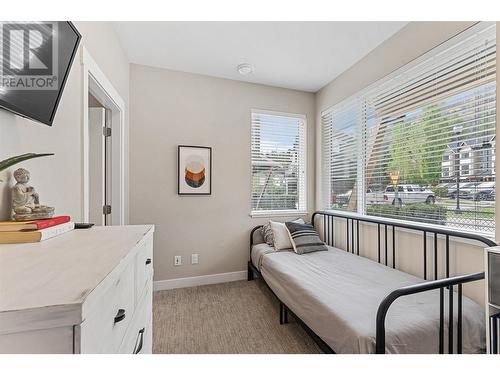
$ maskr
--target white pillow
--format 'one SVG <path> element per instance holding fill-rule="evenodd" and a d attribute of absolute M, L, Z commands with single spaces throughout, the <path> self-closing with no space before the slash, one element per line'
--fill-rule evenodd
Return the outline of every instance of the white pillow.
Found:
<path fill-rule="evenodd" d="M 274 241 L 274 247 L 276 251 L 282 250 L 286 250 L 293 249 L 293 247 L 290 234 L 285 224 L 281 222 L 270 221 L 271 228 L 273 233 Z M 293 222 L 304 223 L 304 219 L 298 219 Z"/>

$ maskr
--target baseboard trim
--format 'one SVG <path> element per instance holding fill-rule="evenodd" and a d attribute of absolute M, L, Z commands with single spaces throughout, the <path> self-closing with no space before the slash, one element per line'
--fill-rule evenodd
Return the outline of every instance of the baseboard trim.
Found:
<path fill-rule="evenodd" d="M 239 271 L 217 274 L 206 275 L 200 276 L 154 281 L 153 286 L 154 291 L 166 290 L 173 289 L 206 285 L 243 280 L 247 280 L 247 270 L 243 271 Z"/>

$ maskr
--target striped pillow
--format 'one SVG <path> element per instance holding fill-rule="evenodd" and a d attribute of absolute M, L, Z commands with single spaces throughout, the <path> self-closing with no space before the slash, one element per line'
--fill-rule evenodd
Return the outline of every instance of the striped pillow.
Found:
<path fill-rule="evenodd" d="M 313 226 L 309 224 L 300 224 L 292 222 L 286 222 L 285 224 L 290 234 L 292 243 L 294 250 L 297 254 L 302 254 L 319 251 L 326 251 L 327 249 L 326 245 L 322 242 L 315 230 Z"/>

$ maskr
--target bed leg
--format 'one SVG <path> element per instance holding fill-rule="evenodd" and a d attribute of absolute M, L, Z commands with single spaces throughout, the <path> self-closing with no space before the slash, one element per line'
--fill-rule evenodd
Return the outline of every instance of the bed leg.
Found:
<path fill-rule="evenodd" d="M 286 306 L 281 302 L 280 303 L 280 325 L 287 324 L 288 324 L 288 310 Z"/>
<path fill-rule="evenodd" d="M 250 281 L 254 280 L 254 276 L 250 261 L 248 263 L 248 267 L 247 280 Z"/>

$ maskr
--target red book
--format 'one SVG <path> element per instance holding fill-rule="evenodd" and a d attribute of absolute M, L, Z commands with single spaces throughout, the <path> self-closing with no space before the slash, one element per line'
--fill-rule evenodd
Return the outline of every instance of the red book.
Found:
<path fill-rule="evenodd" d="M 7 232 L 28 231 L 39 230 L 49 228 L 58 225 L 66 223 L 70 221 L 70 216 L 59 216 L 51 218 L 39 220 L 18 222 L 14 221 L 0 222 L 0 232 Z"/>

